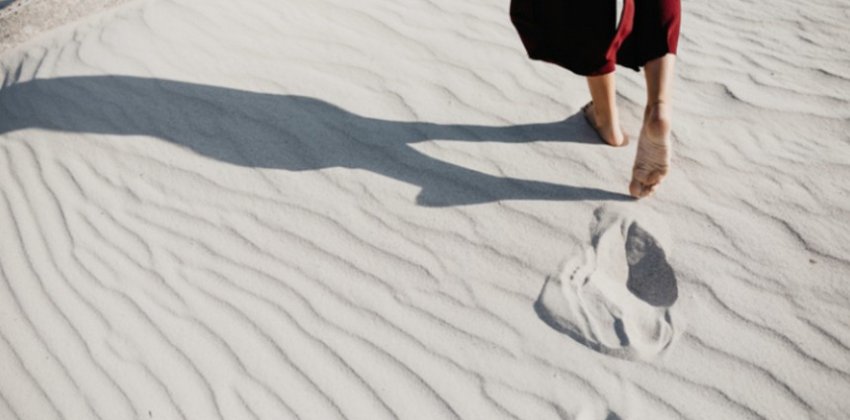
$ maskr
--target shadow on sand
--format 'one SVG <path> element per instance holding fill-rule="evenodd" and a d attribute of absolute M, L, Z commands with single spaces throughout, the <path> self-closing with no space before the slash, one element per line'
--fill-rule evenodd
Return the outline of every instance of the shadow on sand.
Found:
<path fill-rule="evenodd" d="M 0 134 L 22 129 L 35 128 L 67 132 L 153 136 L 191 149 L 198 153 L 221 161 L 243 166 L 301 171 L 338 167 L 363 169 L 422 187 L 416 203 L 425 206 L 451 206 L 512 199 L 541 200 L 630 200 L 628 196 L 603 190 L 489 175 L 432 158 L 415 150 L 410 144 L 435 139 L 468 141 L 513 142 L 551 141 L 597 143 L 579 114 L 559 122 L 510 126 L 446 125 L 418 122 L 398 122 L 360 116 L 323 101 L 301 96 L 268 94 L 183 82 L 122 76 L 89 76 L 32 80 L 0 88 Z"/>

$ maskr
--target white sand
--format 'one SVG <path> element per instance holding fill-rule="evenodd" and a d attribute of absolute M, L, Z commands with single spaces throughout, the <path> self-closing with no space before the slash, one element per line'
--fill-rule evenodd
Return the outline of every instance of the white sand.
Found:
<path fill-rule="evenodd" d="M 50 30 L 77 20 L 83 17 L 105 12 L 119 4 L 127 2 L 129 0 L 12 0 L 9 4 L 0 10 L 0 53 L 17 46 L 25 41 Z"/>
<path fill-rule="evenodd" d="M 577 111 L 588 100 L 583 80 L 555 67 L 527 60 L 507 16 L 508 0 L 410 0 L 154 0 L 137 1 L 42 35 L 0 54 L 0 419 L 483 419 L 844 418 L 850 410 L 850 33 L 844 2 L 687 2 L 677 74 L 674 171 L 655 197 L 635 203 L 624 198 L 636 145 L 618 150 L 600 145 Z M 635 139 L 644 95 L 640 74 L 624 70 L 619 78 L 624 125 Z"/>

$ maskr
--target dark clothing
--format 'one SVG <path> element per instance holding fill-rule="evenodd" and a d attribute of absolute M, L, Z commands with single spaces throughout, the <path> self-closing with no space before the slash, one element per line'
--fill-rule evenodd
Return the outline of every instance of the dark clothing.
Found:
<path fill-rule="evenodd" d="M 637 70 L 649 61 L 677 51 L 681 16 L 680 0 L 624 0 L 619 27 L 616 21 L 616 0 L 512 0 L 510 8 L 511 19 L 530 57 L 536 59 L 556 64 L 580 75 L 600 75 L 612 72 L 618 64 Z"/>

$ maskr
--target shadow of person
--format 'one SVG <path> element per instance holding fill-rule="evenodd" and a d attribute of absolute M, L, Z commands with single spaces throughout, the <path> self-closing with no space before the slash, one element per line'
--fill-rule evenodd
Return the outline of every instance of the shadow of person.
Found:
<path fill-rule="evenodd" d="M 493 176 L 432 158 L 416 150 L 411 144 L 432 139 L 499 142 L 574 141 L 586 131 L 577 115 L 560 122 L 509 126 L 445 125 L 421 122 L 402 122 L 362 117 L 320 100 L 301 96 L 269 94 L 184 82 L 123 76 L 84 76 L 31 80 L 0 88 L 0 134 L 30 128 L 69 132 L 151 136 L 172 142 L 214 159 L 242 166 L 300 171 L 337 167 L 363 169 L 421 187 L 416 203 L 425 206 L 452 206 L 512 199 L 541 200 L 629 200 L 629 196 L 602 190 L 535 181 Z M 595 142 L 590 135 L 584 134 L 585 142 Z"/>

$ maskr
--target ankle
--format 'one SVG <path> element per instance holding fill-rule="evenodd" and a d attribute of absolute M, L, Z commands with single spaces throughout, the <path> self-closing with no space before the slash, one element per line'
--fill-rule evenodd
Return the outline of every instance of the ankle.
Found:
<path fill-rule="evenodd" d="M 667 135 L 670 131 L 672 126 L 672 119 L 669 104 L 664 101 L 657 101 L 647 105 L 644 117 L 644 128 L 649 136 L 656 139 L 666 139 Z"/>

